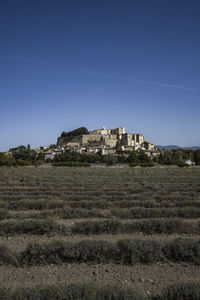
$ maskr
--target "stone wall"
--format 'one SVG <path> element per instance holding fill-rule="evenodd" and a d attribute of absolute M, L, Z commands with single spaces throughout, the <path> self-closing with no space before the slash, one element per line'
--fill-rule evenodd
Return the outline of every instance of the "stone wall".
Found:
<path fill-rule="evenodd" d="M 117 140 L 117 135 L 100 135 L 98 134 L 94 135 L 88 134 L 90 135 L 83 135 L 82 138 L 82 144 L 86 144 L 91 141 L 102 142 L 100 141 L 104 142 L 105 140 L 105 144 L 109 145 L 113 147 L 115 147 L 118 139 Z"/>
<path fill-rule="evenodd" d="M 105 143 L 110 146 L 113 147 L 115 147 L 118 140 L 117 135 L 115 134 L 112 134 L 104 136 Z"/>
<path fill-rule="evenodd" d="M 87 144 L 89 140 L 90 141 L 95 141 L 100 142 L 102 140 L 102 136 L 97 134 L 96 135 L 92 135 L 91 134 L 87 135 L 83 135 L 81 140 L 82 144 Z"/>
<path fill-rule="evenodd" d="M 144 139 L 144 135 L 142 134 L 137 134 L 125 133 L 125 128 L 123 127 L 118 127 L 120 128 L 112 129 L 104 129 L 106 128 L 99 129 L 89 132 L 89 134 L 81 135 L 73 137 L 59 137 L 58 140 L 57 144 L 67 146 L 65 145 L 71 146 L 71 147 L 76 145 L 78 147 L 84 145 L 82 146 L 87 146 L 95 143 L 97 146 L 102 144 L 107 145 L 111 147 L 115 148 L 118 140 L 122 141 L 121 142 L 121 145 L 127 147 L 133 147 L 133 149 L 140 149 L 145 148 L 149 150 L 154 149 L 154 145 L 145 142 Z"/>

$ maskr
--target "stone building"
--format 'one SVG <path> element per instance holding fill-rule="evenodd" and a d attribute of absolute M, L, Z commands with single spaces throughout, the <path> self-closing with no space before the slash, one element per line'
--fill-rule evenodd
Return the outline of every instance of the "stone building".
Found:
<path fill-rule="evenodd" d="M 103 126 L 102 129 L 98 129 L 91 131 L 87 134 L 76 136 L 59 137 L 56 145 L 69 147 L 73 148 L 85 148 L 90 147 L 92 150 L 95 146 L 98 150 L 100 145 L 102 149 L 109 147 L 111 149 L 115 149 L 118 142 L 123 148 L 123 150 L 140 150 L 138 149 L 150 151 L 155 149 L 154 145 L 150 143 L 145 141 L 143 134 L 138 134 L 126 133 L 124 127 L 120 127 L 113 129 L 107 129 Z"/>
<path fill-rule="evenodd" d="M 89 132 L 89 135 L 109 135 L 113 134 L 120 135 L 125 134 L 125 129 L 124 127 L 120 127 L 115 129 L 107 129 L 104 127 L 101 128 L 103 129 L 97 129 L 93 131 Z"/>
<path fill-rule="evenodd" d="M 133 146 L 131 147 L 142 145 L 144 142 L 144 135 L 140 134 L 134 134 L 126 133 L 122 135 L 122 141 L 124 146 Z"/>

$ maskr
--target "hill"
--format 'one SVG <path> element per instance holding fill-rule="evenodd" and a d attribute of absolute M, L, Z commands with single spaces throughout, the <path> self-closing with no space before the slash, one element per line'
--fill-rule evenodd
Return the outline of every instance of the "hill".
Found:
<path fill-rule="evenodd" d="M 191 150 L 195 151 L 199 149 L 200 149 L 200 146 L 183 147 L 182 147 L 175 145 L 168 145 L 164 146 L 160 145 L 156 145 L 156 146 L 158 149 L 169 150 L 178 150 L 176 149 Z"/>

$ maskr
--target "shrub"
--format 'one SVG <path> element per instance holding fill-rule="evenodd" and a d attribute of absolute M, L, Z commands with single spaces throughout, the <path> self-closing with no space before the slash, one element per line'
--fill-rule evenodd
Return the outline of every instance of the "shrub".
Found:
<path fill-rule="evenodd" d="M 200 298 L 200 283 L 178 283 L 168 287 L 160 298 L 162 300 L 180 300 L 178 299 L 185 300 L 199 300 Z"/>
<path fill-rule="evenodd" d="M 0 235 L 4 235 L 23 234 L 52 234 L 58 232 L 58 233 L 62 233 L 65 231 L 65 227 L 57 224 L 55 221 L 49 220 L 25 220 L 21 222 L 17 222 L 12 220 L 8 221 L 0 222 Z"/>
<path fill-rule="evenodd" d="M 70 300 L 142 300 L 146 298 L 138 294 L 133 290 L 118 286 L 107 285 L 102 287 L 99 287 L 93 284 L 81 284 L 75 283 L 77 284 L 63 285 L 64 286 L 59 285 L 43 286 L 37 286 L 33 288 L 28 288 L 6 289 L 0 288 L 0 299 L 19 300 L 23 299 L 24 300 L 65 300 L 63 299 Z"/>
<path fill-rule="evenodd" d="M 7 247 L 4 245 L 0 245 L 0 265 L 13 265 L 17 266 L 18 264 L 17 256 Z"/>
<path fill-rule="evenodd" d="M 65 219 L 82 218 L 88 218 L 95 217 L 104 218 L 105 216 L 103 211 L 99 210 L 94 210 L 80 209 L 82 208 L 75 209 L 65 206 L 61 213 L 62 217 Z"/>
<path fill-rule="evenodd" d="M 91 221 L 75 223 L 73 227 L 72 226 L 72 231 L 73 233 L 86 234 L 88 235 L 93 234 L 110 233 L 114 233 L 121 232 L 121 222 L 116 220 L 105 220 L 103 221 Z"/>
<path fill-rule="evenodd" d="M 67 204 L 72 208 L 81 208 L 88 209 L 92 210 L 90 209 L 95 208 L 106 209 L 108 207 L 108 203 L 105 201 L 100 200 L 98 201 L 76 201 L 68 202 Z"/>
<path fill-rule="evenodd" d="M 181 261 L 192 262 L 198 264 L 200 264 L 200 240 L 197 240 L 185 238 L 178 238 L 172 240 L 168 242 L 167 243 L 163 250 L 167 258 L 173 261 Z"/>
<path fill-rule="evenodd" d="M 188 167 L 189 165 L 182 161 L 183 162 L 178 162 L 177 165 L 179 167 Z"/>
<path fill-rule="evenodd" d="M 116 157 L 112 155 L 107 155 L 103 157 L 103 160 L 107 166 L 112 166 L 116 164 Z"/>
<path fill-rule="evenodd" d="M 189 207 L 179 208 L 173 208 L 165 209 L 155 208 L 151 208 L 136 207 L 132 208 L 128 208 L 130 209 L 125 208 L 121 209 L 117 208 L 111 210 L 112 215 L 117 217 L 126 219 L 127 218 L 163 218 L 161 217 L 168 218 L 199 218 L 200 216 L 200 209 L 196 208 Z"/>
<path fill-rule="evenodd" d="M 90 261 L 95 261 L 100 263 L 103 262 L 109 261 L 113 259 L 113 255 L 115 252 L 115 248 L 112 243 L 108 242 L 109 241 L 97 240 L 83 240 L 78 243 L 79 255 L 80 262 L 81 261 L 85 262 Z"/>
<path fill-rule="evenodd" d="M 27 247 L 25 251 L 21 255 L 21 259 L 22 263 L 25 263 L 31 265 L 42 264 L 55 263 L 57 264 L 63 262 L 87 262 L 91 261 L 102 262 L 108 260 L 112 258 L 112 245 L 106 241 L 84 240 L 77 243 L 72 242 L 68 241 L 55 241 L 50 244 L 40 243 L 30 243 Z"/>
<path fill-rule="evenodd" d="M 90 165 L 89 163 L 81 162 L 77 162 L 72 161 L 68 162 L 56 162 L 51 165 L 58 167 L 60 166 L 60 167 L 64 166 L 69 167 L 89 167 Z"/>
<path fill-rule="evenodd" d="M 0 200 L 0 216 L 2 212 L 1 211 L 3 209 L 7 209 L 8 208 L 8 204 L 7 201 L 3 200 L 2 201 Z"/>
<path fill-rule="evenodd" d="M 111 220 L 97 221 L 93 221 L 79 222 L 74 224 L 72 228 L 72 232 L 74 233 L 90 235 L 90 234 L 115 233 L 125 233 L 142 232 L 148 234 L 155 234 L 155 233 L 159 234 L 186 233 L 195 233 L 196 229 L 193 224 L 181 220 L 173 219 L 162 219 L 148 220 L 132 222 L 123 223 L 117 220 Z"/>
<path fill-rule="evenodd" d="M 2 220 L 6 218 L 6 216 L 7 218 L 9 213 L 7 212 L 9 211 L 3 208 L 0 208 L 0 220 Z"/>
<path fill-rule="evenodd" d="M 31 165 L 31 162 L 20 159 L 16 159 L 15 161 L 14 159 L 13 166 L 27 166 Z"/>
<path fill-rule="evenodd" d="M 55 241 L 48 243 L 33 242 L 28 245 L 25 250 L 21 252 L 20 256 L 15 255 L 6 246 L 0 246 L 0 264 L 23 265 L 57 264 L 71 262 L 88 262 L 107 263 L 111 262 L 121 264 L 133 265 L 137 263 L 144 263 L 142 264 L 153 263 L 168 259 L 172 261 L 185 261 L 197 264 L 200 264 L 200 241 L 189 239 L 183 239 L 179 238 L 163 243 L 162 241 L 150 240 L 123 239 L 113 243 L 101 240 L 81 240 L 80 242 L 62 241 Z"/>
<path fill-rule="evenodd" d="M 161 247 L 160 242 L 156 241 L 148 240 L 139 240 L 129 239 L 125 239 L 117 242 L 117 252 L 118 260 L 119 260 L 123 263 L 132 265 L 136 263 L 152 263 L 160 260 L 161 258 Z"/>
<path fill-rule="evenodd" d="M 62 261 L 60 261 L 59 253 L 61 256 L 62 251 L 62 247 L 59 248 L 54 245 L 56 243 L 49 244 L 36 242 L 32 242 L 26 247 L 25 251 L 21 253 L 21 255 L 20 260 L 22 264 L 32 265 L 43 264 L 48 264 L 53 263 L 58 264 Z"/>
<path fill-rule="evenodd" d="M 9 209 L 14 210 L 22 210 L 31 209 L 42 210 L 47 208 L 47 201 L 42 199 L 40 200 L 29 200 L 13 201 L 9 203 Z"/>
<path fill-rule="evenodd" d="M 139 162 L 133 162 L 128 165 L 131 167 L 135 167 L 139 165 Z"/>
<path fill-rule="evenodd" d="M 183 233 L 194 233 L 195 231 L 195 227 L 191 223 L 176 219 L 155 219 L 153 220 L 145 220 L 141 222 L 125 223 L 124 226 L 124 231 L 132 232 L 131 231 L 131 229 L 133 229 L 132 231 L 139 231 L 143 232 L 147 234 L 162 234 Z"/>
<path fill-rule="evenodd" d="M 30 243 L 27 247 L 24 252 L 21 253 L 21 262 L 24 264 L 32 265 L 54 263 L 58 264 L 64 262 L 99 262 L 97 263 L 108 262 L 123 263 L 132 265 L 136 263 L 152 263 L 158 261 L 161 257 L 161 246 L 159 242 L 155 241 L 136 240 L 132 239 L 128 239 L 126 240 L 121 240 L 113 244 L 107 241 L 97 240 L 83 240 L 77 243 L 68 241 L 56 241 L 49 244 L 43 243 Z"/>
<path fill-rule="evenodd" d="M 27 200 L 15 201 L 11 201 L 8 206 L 10 210 L 22 210 L 31 209 L 40 210 L 49 209 L 62 208 L 65 204 L 64 202 L 59 200 L 50 201 L 43 199 L 39 199 L 41 200 Z"/>

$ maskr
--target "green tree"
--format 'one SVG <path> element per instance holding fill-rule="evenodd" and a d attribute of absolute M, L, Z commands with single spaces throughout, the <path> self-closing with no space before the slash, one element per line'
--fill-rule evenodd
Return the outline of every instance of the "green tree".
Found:
<path fill-rule="evenodd" d="M 128 157 L 127 160 L 128 163 L 138 163 L 139 162 L 138 153 L 138 152 L 134 150 L 134 151 L 131 152 Z"/>
<path fill-rule="evenodd" d="M 9 155 L 4 153 L 0 153 L 0 166 L 7 166 L 12 165 L 13 161 L 13 158 Z"/>
<path fill-rule="evenodd" d="M 82 127 L 78 128 L 68 132 L 64 132 L 64 130 L 61 134 L 61 137 L 78 136 L 79 135 L 88 134 L 88 129 L 85 127 Z"/>
<path fill-rule="evenodd" d="M 107 166 L 111 166 L 116 164 L 116 157 L 112 155 L 105 155 L 104 158 L 104 162 L 105 162 Z"/>
<path fill-rule="evenodd" d="M 194 152 L 194 162 L 199 165 L 200 165 L 200 149 L 195 151 Z"/>
<path fill-rule="evenodd" d="M 150 162 L 149 161 L 150 159 L 149 158 L 144 152 L 140 152 L 138 156 L 139 161 L 142 163 Z"/>
<path fill-rule="evenodd" d="M 11 152 L 12 156 L 15 160 L 21 160 L 33 163 L 34 162 L 36 161 L 37 157 L 37 155 L 35 151 L 33 149 L 32 151 L 29 143 L 27 146 L 21 145 L 15 148 L 11 148 L 9 151 Z"/>
<path fill-rule="evenodd" d="M 166 150 L 166 152 L 165 150 L 163 154 L 162 152 L 159 158 L 159 163 L 162 164 L 170 164 L 168 165 L 172 164 L 172 151 L 168 150 Z"/>
<path fill-rule="evenodd" d="M 182 150 L 173 150 L 172 153 L 172 158 L 171 156 L 172 162 L 172 164 L 181 164 L 179 163 L 183 162 L 182 154 Z"/>

